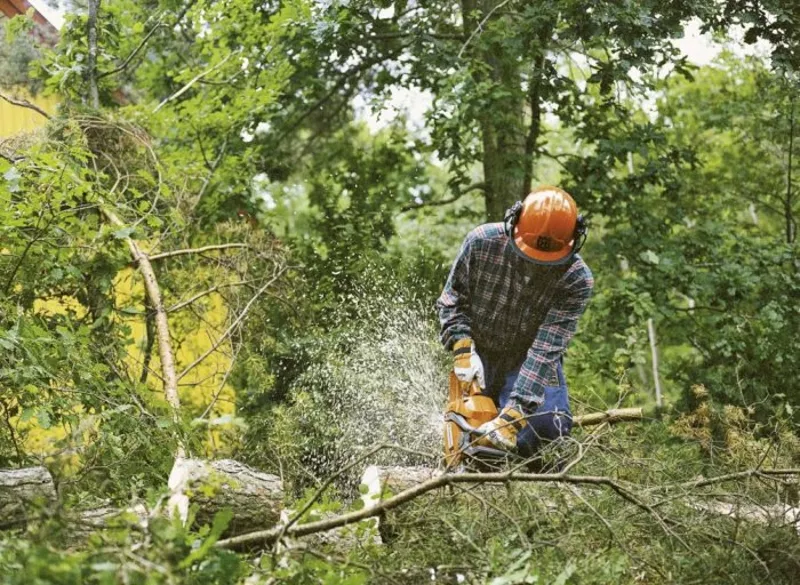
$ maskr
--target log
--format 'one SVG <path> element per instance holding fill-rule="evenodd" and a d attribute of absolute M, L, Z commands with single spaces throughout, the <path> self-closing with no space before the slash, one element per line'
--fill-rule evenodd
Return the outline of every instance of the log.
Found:
<path fill-rule="evenodd" d="M 29 513 L 37 506 L 45 507 L 53 505 L 57 498 L 53 478 L 47 469 L 43 467 L 33 467 L 20 469 L 0 469 L 0 529 L 6 529 L 26 525 Z"/>
<path fill-rule="evenodd" d="M 366 491 L 361 495 L 365 507 L 373 507 L 380 499 L 388 497 L 389 493 L 395 494 L 433 478 L 441 474 L 443 470 L 425 466 L 379 466 L 371 465 L 365 471 L 361 483 L 366 486 Z"/>
<path fill-rule="evenodd" d="M 576 426 L 587 426 L 598 425 L 604 423 L 613 423 L 640 420 L 644 418 L 642 408 L 629 408 L 611 409 L 604 412 L 600 412 L 574 416 L 573 423 Z"/>
<path fill-rule="evenodd" d="M 190 505 L 197 505 L 196 519 L 197 525 L 210 524 L 217 513 L 226 508 L 232 509 L 233 517 L 225 533 L 233 535 L 273 526 L 279 522 L 283 496 L 282 482 L 277 476 L 256 471 L 243 464 L 233 460 L 208 461 L 178 457 L 169 478 L 170 495 L 167 510 L 187 521 Z M 11 470 L 0 470 L 0 530 L 24 526 L 38 506 L 54 506 L 57 497 L 52 476 L 44 466 Z M 142 505 L 122 509 L 106 506 L 93 509 L 67 511 L 71 535 L 79 540 L 98 530 L 124 525 L 145 528 L 151 515 L 165 512 L 163 508 L 149 512 Z"/>
<path fill-rule="evenodd" d="M 761 524 L 774 524 L 791 526 L 800 536 L 800 508 L 785 505 L 759 506 L 748 504 L 743 505 L 735 503 L 715 501 L 707 502 L 696 501 L 688 504 L 693 509 L 745 521 Z"/>
<path fill-rule="evenodd" d="M 151 514 L 143 505 L 139 504 L 129 508 L 121 509 L 110 507 L 102 507 L 93 509 L 72 511 L 68 513 L 68 537 L 73 545 L 83 545 L 91 535 L 99 531 L 116 528 L 132 528 L 142 532 L 146 531 Z"/>
<path fill-rule="evenodd" d="M 237 534 L 275 525 L 280 519 L 283 495 L 282 482 L 278 476 L 257 471 L 239 462 L 230 459 L 211 461 L 178 457 L 174 465 L 168 483 L 170 494 L 168 508 L 171 514 L 177 513 L 185 523 L 191 505 L 197 505 L 197 524 L 210 524 L 215 514 L 226 508 L 232 509 L 233 519 L 224 534 Z"/>

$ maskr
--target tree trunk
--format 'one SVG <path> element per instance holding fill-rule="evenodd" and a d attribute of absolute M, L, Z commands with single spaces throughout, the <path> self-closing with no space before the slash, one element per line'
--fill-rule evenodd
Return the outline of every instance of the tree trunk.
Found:
<path fill-rule="evenodd" d="M 25 525 L 29 514 L 39 505 L 46 507 L 56 503 L 56 493 L 53 478 L 45 467 L 34 467 L 11 470 L 0 470 L 0 529 L 6 529 Z"/>
<path fill-rule="evenodd" d="M 491 86 L 484 108 L 478 117 L 482 138 L 482 158 L 485 188 L 486 215 L 489 221 L 502 221 L 505 210 L 516 201 L 525 197 L 531 189 L 533 165 L 541 128 L 540 89 L 544 71 L 546 46 L 553 28 L 546 24 L 530 43 L 531 67 L 526 79 L 523 73 L 524 64 L 519 62 L 515 53 L 505 48 L 506 42 L 497 42 L 481 37 L 492 34 L 484 32 L 492 21 L 504 18 L 502 10 L 509 0 L 461 0 L 465 38 L 474 39 L 471 54 L 474 64 L 470 67 L 477 82 Z M 522 87 L 527 80 L 527 91 Z"/>
<path fill-rule="evenodd" d="M 226 534 L 239 534 L 261 528 L 272 526 L 279 522 L 283 495 L 282 482 L 277 476 L 257 471 L 241 463 L 231 459 L 212 461 L 195 459 L 177 458 L 169 478 L 170 498 L 168 506 L 171 514 L 175 509 L 185 522 L 191 503 L 198 506 L 196 519 L 199 524 L 210 524 L 215 514 L 228 507 L 233 511 L 233 517 Z"/>
<path fill-rule="evenodd" d="M 99 99 L 97 65 L 97 55 L 98 51 L 97 46 L 98 13 L 100 0 L 89 0 L 88 5 L 87 30 L 88 50 L 87 66 L 86 70 L 87 80 L 89 87 L 89 99 L 91 107 L 95 109 L 99 108 Z"/>
<path fill-rule="evenodd" d="M 67 511 L 69 537 L 79 542 L 96 531 L 115 526 L 133 524 L 145 527 L 151 515 L 159 513 L 172 514 L 176 509 L 184 521 L 188 515 L 189 505 L 197 505 L 196 525 L 210 524 L 217 513 L 226 508 L 234 513 L 226 532 L 230 536 L 275 526 L 279 521 L 284 493 L 281 480 L 275 475 L 258 472 L 234 460 L 207 461 L 194 459 L 178 458 L 169 479 L 170 497 L 168 505 L 154 512 L 139 506 L 119 509 L 110 507 Z M 13 470 L 0 470 L 0 529 L 23 527 L 36 512 L 37 506 L 53 507 L 57 499 L 52 476 L 43 466 Z"/>

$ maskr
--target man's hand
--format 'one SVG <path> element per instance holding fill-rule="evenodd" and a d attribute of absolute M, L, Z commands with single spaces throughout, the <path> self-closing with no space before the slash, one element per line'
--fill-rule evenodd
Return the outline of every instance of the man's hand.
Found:
<path fill-rule="evenodd" d="M 470 382 L 476 378 L 481 389 L 485 389 L 485 383 L 484 368 L 481 360 L 475 349 L 473 341 L 469 338 L 465 338 L 457 341 L 453 346 L 454 364 L 454 372 L 457 378 L 463 382 Z"/>
<path fill-rule="evenodd" d="M 524 428 L 527 423 L 522 412 L 516 408 L 507 405 L 496 418 L 481 425 L 475 432 L 480 438 L 476 444 L 513 452 L 517 450 L 517 434 Z"/>

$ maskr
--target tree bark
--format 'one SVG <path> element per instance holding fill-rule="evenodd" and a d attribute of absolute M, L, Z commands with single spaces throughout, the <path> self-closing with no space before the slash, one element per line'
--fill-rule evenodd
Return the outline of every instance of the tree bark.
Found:
<path fill-rule="evenodd" d="M 794 242 L 796 236 L 795 232 L 796 228 L 793 216 L 792 170 L 793 160 L 794 129 L 795 125 L 795 101 L 793 97 L 790 100 L 790 118 L 787 175 L 787 189 L 784 204 L 784 211 L 786 227 L 786 241 L 790 244 Z"/>
<path fill-rule="evenodd" d="M 52 476 L 45 467 L 33 467 L 13 470 L 0 470 L 0 529 L 6 529 L 25 525 L 30 511 L 38 504 L 46 507 L 54 504 L 56 500 L 56 492 Z"/>
<path fill-rule="evenodd" d="M 152 515 L 177 510 L 185 522 L 190 506 L 197 505 L 197 525 L 210 524 L 217 513 L 226 508 L 233 512 L 233 519 L 224 533 L 231 536 L 274 526 L 279 522 L 284 494 L 281 479 L 274 475 L 259 472 L 233 460 L 206 461 L 194 459 L 178 458 L 169 479 L 170 501 L 165 509 L 149 511 L 142 506 L 123 508 L 104 507 L 84 510 L 72 510 L 67 512 L 69 535 L 71 539 L 79 541 L 99 530 L 122 524 L 133 524 L 144 526 Z M 35 512 L 37 504 L 46 507 L 53 507 L 57 500 L 53 478 L 44 466 L 11 470 L 0 470 L 0 529 L 23 527 Z"/>
<path fill-rule="evenodd" d="M 210 524 L 215 514 L 226 508 L 233 510 L 233 518 L 226 531 L 227 534 L 239 534 L 262 527 L 276 525 L 280 520 L 283 491 L 281 479 L 275 475 L 259 472 L 241 463 L 231 459 L 212 461 L 195 459 L 177 458 L 169 478 L 170 498 L 168 506 L 170 513 L 177 511 L 184 523 L 187 519 L 190 504 L 196 504 L 198 508 L 196 519 L 199 524 Z"/>
<path fill-rule="evenodd" d="M 88 0 L 87 34 L 88 42 L 87 71 L 87 80 L 89 87 L 89 95 L 90 105 L 97 110 L 99 106 L 98 75 L 97 70 L 97 23 L 100 0 Z"/>
<path fill-rule="evenodd" d="M 547 43 L 552 33 L 552 25 L 545 23 L 529 46 L 533 65 L 529 73 L 527 93 L 523 91 L 523 65 L 512 51 L 504 48 L 504 43 L 483 42 L 481 37 L 491 22 L 504 18 L 501 9 L 509 0 L 462 0 L 463 35 L 471 44 L 471 57 L 475 63 L 471 68 L 476 81 L 494 88 L 487 98 L 487 103 L 478 117 L 482 141 L 482 161 L 484 177 L 486 214 L 489 221 L 500 221 L 508 207 L 529 193 L 532 181 L 532 170 L 541 129 L 541 83 L 544 73 Z"/>

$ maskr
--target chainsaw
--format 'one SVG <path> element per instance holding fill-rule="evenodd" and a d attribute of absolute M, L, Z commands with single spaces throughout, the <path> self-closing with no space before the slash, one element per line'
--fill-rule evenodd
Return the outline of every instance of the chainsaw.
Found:
<path fill-rule="evenodd" d="M 468 467 L 486 468 L 507 461 L 510 455 L 508 452 L 480 444 L 480 437 L 476 431 L 484 423 L 496 418 L 498 414 L 497 408 L 491 397 L 481 393 L 481 389 L 476 380 L 469 382 L 461 382 L 452 371 L 449 378 L 449 394 L 444 419 L 444 444 L 445 466 L 448 471 L 461 470 Z"/>

